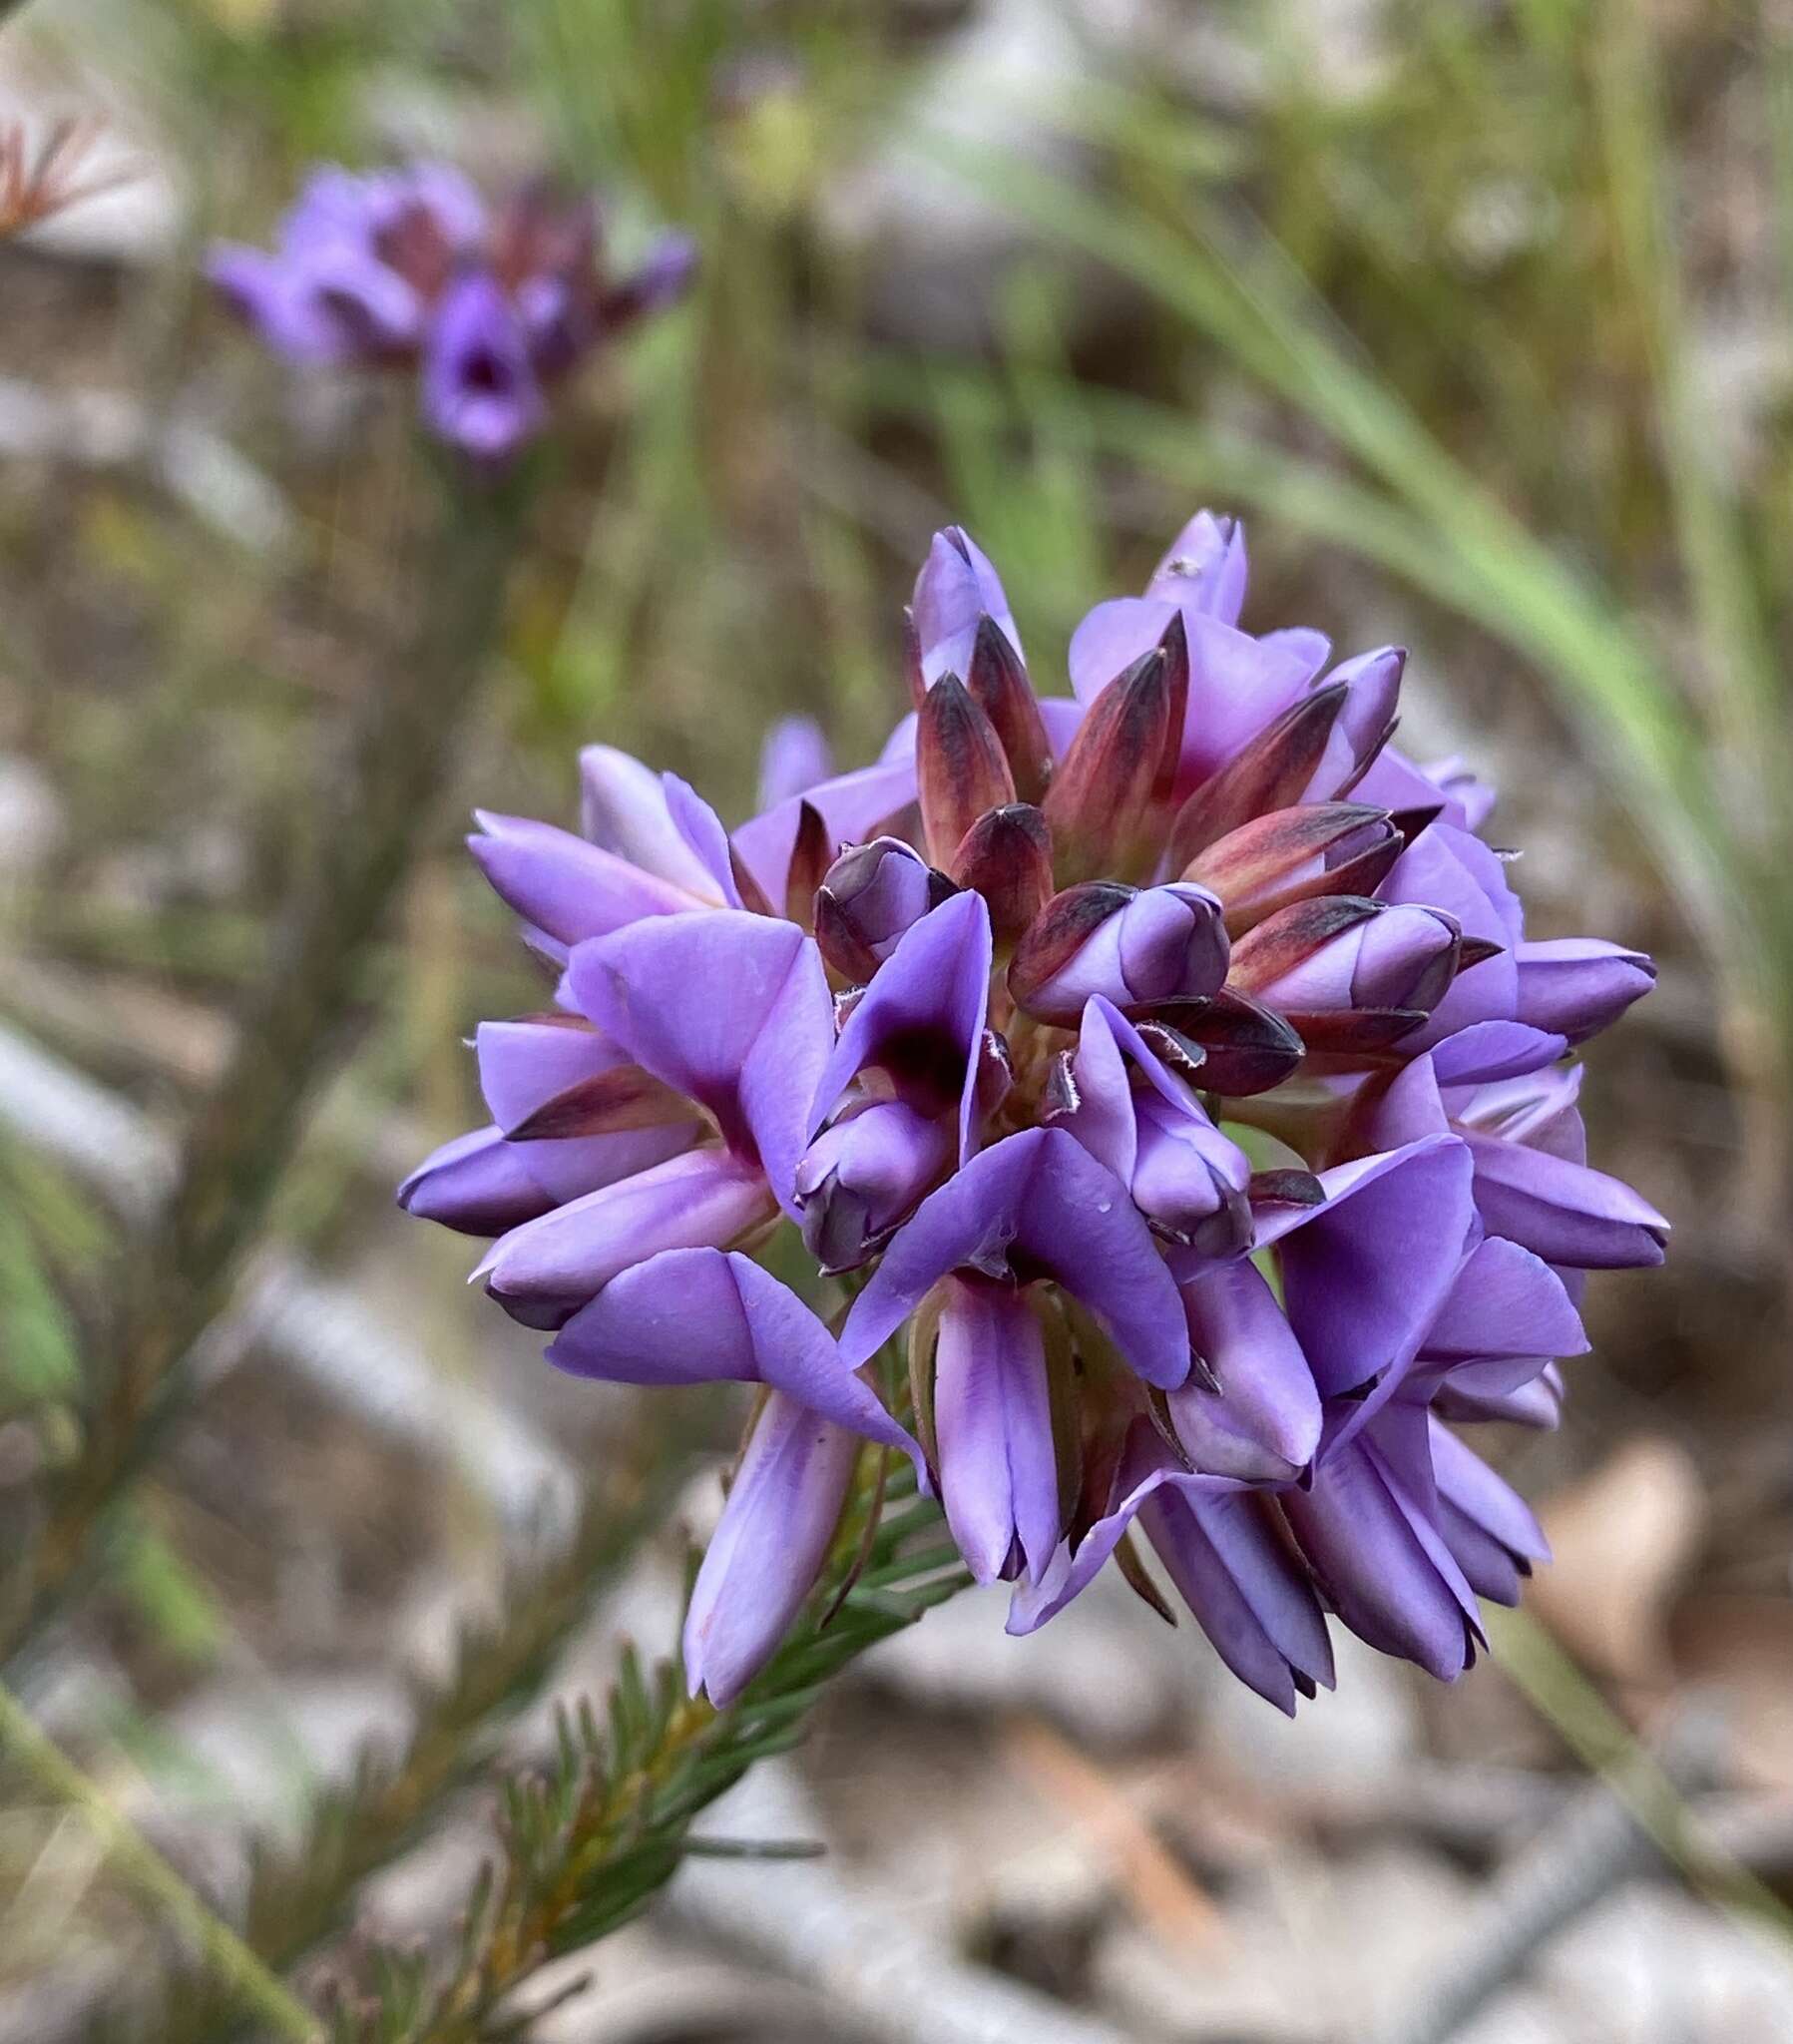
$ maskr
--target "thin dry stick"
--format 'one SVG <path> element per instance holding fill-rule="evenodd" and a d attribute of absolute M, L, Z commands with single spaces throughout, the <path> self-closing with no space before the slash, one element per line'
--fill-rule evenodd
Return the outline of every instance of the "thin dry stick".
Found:
<path fill-rule="evenodd" d="M 83 1813 L 117 1871 L 131 1880 L 197 1948 L 210 1971 L 273 2031 L 300 2044 L 312 2044 L 321 2034 L 320 2024 L 109 1801 L 43 1733 L 9 1690 L 0 1684 L 0 1750 L 10 1750 L 27 1773 L 55 1799 Z"/>
<path fill-rule="evenodd" d="M 433 816 L 463 718 L 486 666 L 526 494 L 516 478 L 501 489 L 472 480 L 449 491 L 416 641 L 360 701 L 342 761 L 318 792 L 312 846 L 277 922 L 267 967 L 239 1014 L 233 1056 L 188 1132 L 172 1197 L 125 1254 L 107 1323 L 94 1347 L 106 1368 L 80 1453 L 52 1491 L 45 1523 L 0 1626 L 0 1660 L 8 1664 L 68 1598 L 180 1389 L 182 1362 L 224 1305 L 296 1140 L 311 1094 L 330 1066 L 351 1008 L 362 952 L 383 921 Z"/>

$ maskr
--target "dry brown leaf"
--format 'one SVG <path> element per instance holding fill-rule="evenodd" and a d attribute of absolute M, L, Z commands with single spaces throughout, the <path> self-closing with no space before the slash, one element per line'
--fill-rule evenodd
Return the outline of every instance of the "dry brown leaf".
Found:
<path fill-rule="evenodd" d="M 1690 1457 L 1667 1437 L 1639 1436 L 1621 1446 L 1585 1479 L 1548 1500 L 1540 1515 L 1554 1552 L 1554 1562 L 1540 1572 L 1532 1593 L 1533 1608 L 1572 1653 L 1593 1672 L 1643 1686 L 1657 1686 L 1673 1676 L 1665 1628 L 1666 1612 L 1703 1533 L 1708 1509 L 1704 1486 Z"/>

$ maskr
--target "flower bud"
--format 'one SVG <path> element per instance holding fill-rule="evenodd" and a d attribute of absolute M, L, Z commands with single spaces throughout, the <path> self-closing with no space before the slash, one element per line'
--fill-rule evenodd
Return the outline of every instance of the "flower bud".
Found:
<path fill-rule="evenodd" d="M 1248 570 L 1244 527 L 1240 521 L 1201 510 L 1182 529 L 1158 565 L 1144 593 L 1148 599 L 1171 602 L 1182 609 L 1210 616 L 1227 625 L 1236 625 L 1244 600 Z"/>
<path fill-rule="evenodd" d="M 930 689 L 918 713 L 916 752 L 919 803 L 930 860 L 944 870 L 968 831 L 984 812 L 1015 801 L 1015 784 L 997 732 L 980 706 L 954 676 L 946 675 Z"/>
<path fill-rule="evenodd" d="M 692 1589 L 681 1642 L 689 1693 L 706 1695 L 716 1708 L 726 1708 L 769 1659 L 816 1582 L 843 1509 L 862 1445 L 857 1436 L 779 1391 L 771 1391 L 762 1406 Z"/>
<path fill-rule="evenodd" d="M 1009 988 L 1017 1002 L 1042 1020 L 1075 1023 L 1092 994 L 1104 994 L 1122 1010 L 1214 994 L 1227 974 L 1228 943 L 1217 899 L 1203 887 L 1181 882 L 1140 890 L 1101 881 L 1066 889 L 1050 901 L 1022 938 L 1009 968 Z"/>
<path fill-rule="evenodd" d="M 1357 1010 L 1402 1015 L 1410 1021 L 1431 1012 L 1450 985 L 1460 962 L 1461 930 L 1453 918 L 1430 908 L 1405 905 L 1386 906 L 1357 897 L 1336 896 L 1300 902 L 1273 915 L 1242 937 L 1234 950 L 1230 977 L 1236 986 L 1284 1012 L 1307 1018 Z M 1315 1035 L 1305 1019 L 1297 1024 L 1313 1047 Z"/>
<path fill-rule="evenodd" d="M 1142 656 L 1095 699 L 1052 782 L 1042 806 L 1056 847 L 1058 876 L 1073 883 L 1114 868 L 1130 839 L 1137 837 L 1170 741 L 1172 678 L 1170 662 L 1161 646 Z"/>
<path fill-rule="evenodd" d="M 850 1107 L 812 1142 L 796 1169 L 795 1192 L 804 1242 L 824 1272 L 831 1275 L 859 1268 L 875 1254 L 954 1163 L 958 1136 L 950 1117 L 925 1116 L 898 1100 L 864 1100 Z"/>
<path fill-rule="evenodd" d="M 473 269 L 455 281 L 444 294 L 426 338 L 422 372 L 422 407 L 427 423 L 440 438 L 483 463 L 503 462 L 538 430 L 546 416 L 546 404 L 530 353 L 528 337 L 515 308 L 492 275 Z"/>
<path fill-rule="evenodd" d="M 968 677 L 982 617 L 989 616 L 1021 659 L 1021 646 L 1005 592 L 994 567 L 961 527 L 953 526 L 936 533 L 915 586 L 912 613 L 916 649 L 922 683 L 929 688 L 945 674 Z"/>
<path fill-rule="evenodd" d="M 1385 811 L 1365 805 L 1345 802 L 1313 802 L 1270 812 L 1234 829 L 1193 858 L 1181 877 L 1210 888 L 1223 902 L 1229 932 L 1235 936 L 1280 908 L 1321 893 L 1369 895 L 1401 854 L 1404 839 Z"/>
<path fill-rule="evenodd" d="M 1171 824 L 1168 851 L 1171 868 L 1180 870 L 1210 844 L 1258 816 L 1299 802 L 1314 776 L 1349 693 L 1341 683 L 1318 688 L 1294 703 L 1189 794 Z"/>
<path fill-rule="evenodd" d="M 1049 832 L 1039 809 L 1019 802 L 986 812 L 961 841 L 951 867 L 951 876 L 961 887 L 981 893 L 989 906 L 993 932 L 998 943 L 1012 942 L 1029 927 L 1053 893 L 1052 847 Z"/>
<path fill-rule="evenodd" d="M 846 850 L 833 862 L 815 898 L 815 933 L 827 962 L 851 982 L 864 983 L 893 950 L 906 929 L 952 894 L 952 883 L 907 843 L 892 837 L 880 837 Z"/>
<path fill-rule="evenodd" d="M 986 614 L 979 619 L 969 669 L 964 678 L 969 693 L 984 711 L 997 735 L 1009 764 L 1018 795 L 1025 802 L 1038 802 L 1052 772 L 1053 755 L 1038 700 L 1010 637 Z"/>
<path fill-rule="evenodd" d="M 464 1134 L 436 1150 L 402 1182 L 396 1201 L 409 1214 L 476 1237 L 500 1235 L 550 1211 L 556 1203 L 554 1195 L 531 1175 L 518 1149 L 494 1126 Z"/>

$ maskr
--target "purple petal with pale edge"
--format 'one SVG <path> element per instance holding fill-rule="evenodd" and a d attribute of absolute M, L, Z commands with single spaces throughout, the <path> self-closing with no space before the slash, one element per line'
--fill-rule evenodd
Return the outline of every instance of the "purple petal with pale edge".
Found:
<path fill-rule="evenodd" d="M 941 1496 L 951 1532 L 976 1581 L 987 1584 L 1000 1578 L 1017 1538 L 1020 1542 L 1030 1580 L 1037 1582 L 1052 1559 L 1060 1531 L 1059 1483 L 1042 1327 L 1018 1288 L 999 1283 L 952 1281 L 948 1286 L 939 1327 L 934 1402 Z"/>
<path fill-rule="evenodd" d="M 686 892 L 574 834 L 547 823 L 482 810 L 474 812 L 484 834 L 468 838 L 469 847 L 495 891 L 517 914 L 558 942 L 570 945 L 611 933 L 644 918 L 671 915 L 695 906 Z"/>
<path fill-rule="evenodd" d="M 1187 1329 L 1174 1282 L 1144 1224 L 1118 1181 L 1066 1132 L 1038 1128 L 1007 1138 L 975 1157 L 925 1201 L 896 1237 L 849 1312 L 840 1340 L 849 1363 L 863 1362 L 903 1322 L 938 1278 L 962 1268 L 1002 1271 L 1013 1252 L 1023 1257 L 1031 1274 L 1050 1276 L 1099 1316 L 1134 1370 L 1148 1382 L 1170 1390 L 1184 1380 L 1189 1364 Z"/>
<path fill-rule="evenodd" d="M 1445 1104 L 1452 1116 L 1469 1128 L 1528 1146 L 1576 1164 L 1586 1164 L 1585 1128 L 1576 1105 L 1584 1071 L 1579 1064 L 1529 1074 L 1521 1078 L 1454 1090 Z"/>
<path fill-rule="evenodd" d="M 1392 1381 L 1411 1362 L 1425 1331 L 1436 1316 L 1464 1258 L 1475 1221 L 1470 1153 L 1464 1143 L 1452 1137 L 1426 1137 L 1399 1150 L 1333 1168 L 1320 1175 L 1325 1204 L 1260 1217 L 1258 1243 L 1277 1242 L 1289 1318 L 1324 1396 L 1333 1396 L 1381 1375 Z"/>
<path fill-rule="evenodd" d="M 961 1162 L 969 1160 L 975 1145 L 977 1054 L 985 1029 L 993 945 L 988 909 L 981 895 L 969 891 L 954 895 L 911 925 L 873 976 L 845 1024 L 820 1075 L 808 1113 L 805 1141 L 819 1129 L 857 1073 L 878 1059 L 879 1047 L 896 1038 L 930 1034 L 948 1041 L 964 1056 L 959 1121 Z"/>
<path fill-rule="evenodd" d="M 1561 1357 L 1584 1353 L 1591 1346 L 1560 1277 L 1543 1260 L 1513 1242 L 1492 1236 L 1480 1244 L 1465 1263 L 1439 1312 L 1422 1339 L 1419 1352 L 1428 1359 L 1474 1359 L 1501 1355 Z"/>
<path fill-rule="evenodd" d="M 580 753 L 583 833 L 592 843 L 682 890 L 690 897 L 689 906 L 722 906 L 725 901 L 712 870 L 679 827 L 669 806 L 669 790 L 661 774 L 628 754 L 608 746 L 590 746 Z"/>
<path fill-rule="evenodd" d="M 1193 1377 L 1168 1397 L 1172 1424 L 1196 1471 L 1271 1482 L 1291 1478 L 1312 1458 L 1321 1437 L 1321 1404 L 1307 1360 L 1269 1283 L 1247 1257 L 1218 1263 L 1185 1254 L 1172 1260 L 1185 1309 L 1191 1344 L 1221 1384 L 1218 1393 L 1204 1388 Z"/>
<path fill-rule="evenodd" d="M 834 1038 L 832 1002 L 818 950 L 795 924 L 737 911 L 710 911 L 643 922 L 575 951 L 570 975 L 581 1006 L 649 1072 L 709 1108 L 732 1145 L 752 1147 L 781 1205 L 793 1214 L 793 1172 L 807 1140 L 805 1117 Z"/>
<path fill-rule="evenodd" d="M 693 1586 L 681 1641 L 689 1693 L 705 1693 L 719 1709 L 730 1703 L 772 1655 L 815 1582 L 841 1513 L 860 1450 L 858 1437 L 774 1390 L 761 1411 Z"/>
<path fill-rule="evenodd" d="M 1137 1037 L 1111 1002 L 1098 995 L 1086 1003 L 1073 1068 L 1079 1101 L 1075 1110 L 1057 1118 L 1055 1125 L 1067 1130 L 1123 1184 L 1130 1186 L 1137 1149 L 1137 1129 L 1129 1074 L 1118 1039 L 1122 1028 Z"/>
<path fill-rule="evenodd" d="M 784 901 L 789 869 L 804 800 L 817 810 L 831 839 L 836 843 L 858 842 L 876 833 L 877 826 L 916 799 L 917 783 L 911 723 L 908 751 L 896 758 L 824 781 L 740 825 L 733 834 L 734 848 L 772 903 Z"/>
<path fill-rule="evenodd" d="M 1281 1493 L 1284 1511 L 1345 1625 L 1378 1650 L 1413 1661 L 1443 1681 L 1455 1680 L 1467 1668 L 1479 1623 L 1474 1594 L 1431 1515 L 1436 1506 L 1426 1452 L 1426 1414 L 1396 1405 L 1383 1415 L 1373 1434 L 1359 1436 L 1334 1454 L 1323 1454 L 1310 1489 Z"/>
<path fill-rule="evenodd" d="M 743 905 L 733 873 L 728 836 L 713 808 L 684 780 L 668 772 L 662 776 L 669 814 L 676 830 L 708 876 L 711 886 L 726 906 L 739 910 Z"/>
<path fill-rule="evenodd" d="M 1489 1232 L 1509 1238 L 1551 1262 L 1587 1270 L 1655 1267 L 1661 1263 L 1668 1224 L 1646 1201 L 1617 1179 L 1552 1155 L 1470 1131 L 1466 1135 L 1476 1169 L 1476 1200 Z"/>
<path fill-rule="evenodd" d="M 859 1376 L 845 1365 L 832 1335 L 803 1301 L 749 1258 L 713 1248 L 672 1249 L 624 1271 L 566 1324 L 548 1350 L 548 1361 L 573 1374 L 638 1384 L 682 1385 L 722 1380 L 761 1382 L 855 1433 L 903 1451 L 921 1466 L 918 1447 Z"/>
<path fill-rule="evenodd" d="M 771 1217 L 774 1204 L 758 1172 L 720 1151 L 709 1148 L 684 1154 L 565 1205 L 502 1236 L 473 1274 L 503 1302 L 534 1303 L 568 1316 L 627 1269 L 667 1250 L 725 1245 Z"/>
<path fill-rule="evenodd" d="M 1293 1559 L 1258 1498 L 1242 1493 L 1215 1495 L 1201 1491 L 1189 1479 L 1170 1476 L 1140 1503 L 1139 1521 L 1176 1589 L 1227 1667 L 1248 1687 L 1291 1717 L 1295 1714 L 1297 1692 L 1292 1669 L 1330 1690 L 1336 1679 L 1325 1621 L 1311 1578 Z"/>
<path fill-rule="evenodd" d="M 779 720 L 766 735 L 760 754 L 757 797 L 760 810 L 768 809 L 828 778 L 833 766 L 827 739 L 813 719 L 797 716 Z"/>
<path fill-rule="evenodd" d="M 1495 1082 L 1527 1075 L 1556 1062 L 1568 1049 L 1567 1039 L 1514 1021 L 1490 1020 L 1471 1025 L 1435 1044 L 1431 1054 L 1438 1085 L 1447 1086 Z"/>
<path fill-rule="evenodd" d="M 1574 1046 L 1608 1026 L 1655 984 L 1656 968 L 1647 955 L 1594 938 L 1567 938 L 1520 944 L 1516 954 L 1518 973 L 1517 1018 L 1542 1030 L 1561 1034 Z"/>

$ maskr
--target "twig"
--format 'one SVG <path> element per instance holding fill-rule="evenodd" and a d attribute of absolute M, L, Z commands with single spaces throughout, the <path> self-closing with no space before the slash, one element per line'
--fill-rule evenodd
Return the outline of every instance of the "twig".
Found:
<path fill-rule="evenodd" d="M 0 1684 L 0 1748 L 9 1749 L 50 1794 L 83 1814 L 119 1871 L 129 1877 L 197 1947 L 210 1971 L 283 2037 L 311 2044 L 322 2034 L 318 2022 L 237 1936 L 229 1929 L 42 1732 L 5 1686 Z"/>

